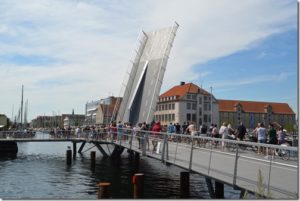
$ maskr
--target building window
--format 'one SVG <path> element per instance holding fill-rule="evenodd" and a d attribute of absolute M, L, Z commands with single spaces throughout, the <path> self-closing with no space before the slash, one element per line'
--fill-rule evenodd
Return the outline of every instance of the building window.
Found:
<path fill-rule="evenodd" d="M 204 101 L 207 101 L 207 96 L 204 96 Z"/>
<path fill-rule="evenodd" d="M 199 104 L 202 104 L 202 96 L 199 96 Z"/>
<path fill-rule="evenodd" d="M 168 118 L 168 114 L 165 114 L 165 121 L 169 121 Z"/>
<path fill-rule="evenodd" d="M 199 115 L 202 116 L 202 107 L 199 107 Z"/>
<path fill-rule="evenodd" d="M 171 110 L 172 109 L 172 105 L 170 103 L 169 105 L 169 110 Z"/>
<path fill-rule="evenodd" d="M 168 120 L 171 121 L 172 121 L 172 119 L 171 114 L 168 114 Z"/>
<path fill-rule="evenodd" d="M 186 119 L 187 121 L 191 121 L 191 114 L 189 113 L 187 113 Z"/>
<path fill-rule="evenodd" d="M 199 125 L 202 125 L 202 118 L 199 118 Z"/>
<path fill-rule="evenodd" d="M 172 114 L 172 121 L 175 121 L 175 114 Z"/>
<path fill-rule="evenodd" d="M 161 121 L 162 121 L 166 120 L 164 119 L 164 115 L 161 115 Z"/>
<path fill-rule="evenodd" d="M 175 110 L 175 104 L 173 102 L 172 107 L 172 109 Z"/>
<path fill-rule="evenodd" d="M 192 121 L 195 122 L 196 122 L 196 114 L 192 114 Z"/>
<path fill-rule="evenodd" d="M 187 99 L 191 99 L 191 95 L 189 94 L 187 94 Z"/>
<path fill-rule="evenodd" d="M 196 110 L 196 103 L 193 103 L 192 105 L 192 109 L 195 110 Z"/>
<path fill-rule="evenodd" d="M 196 100 L 196 94 L 193 94 L 192 96 L 192 100 Z"/>
<path fill-rule="evenodd" d="M 187 106 L 187 109 L 191 109 L 191 103 L 188 102 L 186 106 Z"/>
<path fill-rule="evenodd" d="M 206 103 L 204 103 L 204 111 L 208 111 L 208 104 Z"/>
<path fill-rule="evenodd" d="M 204 114 L 204 123 L 207 123 L 208 122 L 208 118 L 207 114 Z"/>

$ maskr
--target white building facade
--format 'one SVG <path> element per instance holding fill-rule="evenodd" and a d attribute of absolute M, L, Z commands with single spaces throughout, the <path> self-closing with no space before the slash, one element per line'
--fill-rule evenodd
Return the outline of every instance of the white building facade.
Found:
<path fill-rule="evenodd" d="M 219 114 L 218 103 L 214 96 L 210 93 L 202 89 L 196 85 L 192 83 L 185 84 L 183 81 L 181 84 L 172 88 L 164 93 L 160 95 L 158 105 L 157 103 L 156 111 L 154 114 L 154 120 L 160 121 L 162 125 L 167 125 L 171 122 L 173 123 L 177 123 L 181 124 L 193 121 L 198 129 L 201 125 L 205 125 L 209 127 L 212 123 L 214 124 L 219 122 Z"/>

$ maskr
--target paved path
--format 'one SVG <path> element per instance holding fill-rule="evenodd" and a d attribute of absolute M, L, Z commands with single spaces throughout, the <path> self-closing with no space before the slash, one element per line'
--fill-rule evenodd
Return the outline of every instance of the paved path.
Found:
<path fill-rule="evenodd" d="M 220 149 L 210 148 L 205 148 L 197 146 L 193 146 L 193 153 L 191 157 L 191 144 L 171 142 L 168 142 L 168 159 L 165 161 L 183 168 L 188 169 L 201 174 L 234 186 L 242 188 L 253 192 L 257 191 L 258 174 L 261 170 L 266 196 L 269 188 L 271 198 L 272 197 L 278 199 L 298 198 L 298 158 L 294 157 L 287 161 L 281 159 L 277 156 L 272 160 L 267 160 L 262 156 L 250 151 L 241 151 L 236 162 L 236 152 L 221 151 Z M 152 143 L 150 142 L 149 150 L 146 149 L 146 155 L 157 159 L 161 161 L 162 156 L 162 152 L 157 153 L 152 151 Z M 142 149 L 138 149 L 138 142 L 134 141 L 131 148 L 136 151 L 142 153 Z M 122 146 L 130 148 L 130 142 L 117 142 Z M 190 166 L 190 158 L 192 158 L 191 168 Z"/>
<path fill-rule="evenodd" d="M 258 173 L 260 170 L 263 177 L 263 179 L 266 195 L 269 188 L 271 198 L 272 197 L 278 199 L 298 198 L 298 157 L 293 157 L 287 161 L 282 160 L 278 156 L 273 160 L 264 159 L 264 157 L 253 152 L 254 151 L 240 150 L 237 155 L 236 152 L 221 151 L 221 148 L 215 148 L 208 143 L 199 146 L 186 143 L 168 142 L 168 150 L 165 146 L 165 153 L 163 156 L 163 139 L 159 139 L 160 147 L 160 151 L 156 152 L 152 151 L 153 149 L 151 138 L 149 139 L 149 147 L 146 146 L 144 154 L 147 156 L 158 159 L 201 174 L 219 181 L 254 192 L 257 190 Z M 100 141 L 95 139 L 85 138 L 53 138 L 49 135 L 38 135 L 33 138 L 10 138 L 0 139 L 0 141 L 33 142 L 57 142 L 62 141 L 87 142 Z M 134 136 L 132 143 L 130 143 L 130 136 L 128 140 L 116 141 L 113 142 L 109 139 L 101 140 L 101 142 L 116 144 L 133 150 L 140 153 L 143 153 L 142 149 L 139 149 L 139 141 Z"/>

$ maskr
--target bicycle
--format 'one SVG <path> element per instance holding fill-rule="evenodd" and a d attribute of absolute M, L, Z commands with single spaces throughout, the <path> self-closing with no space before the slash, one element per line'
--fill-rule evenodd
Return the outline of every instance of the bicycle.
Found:
<path fill-rule="evenodd" d="M 289 160 L 290 156 L 290 151 L 285 149 L 279 149 L 277 153 L 279 157 L 280 157 L 284 160 Z M 286 147 L 291 146 L 287 143 L 284 143 L 279 146 Z"/>

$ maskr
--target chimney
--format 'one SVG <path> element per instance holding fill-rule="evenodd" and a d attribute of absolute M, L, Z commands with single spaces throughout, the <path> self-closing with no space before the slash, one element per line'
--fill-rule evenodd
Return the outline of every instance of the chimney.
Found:
<path fill-rule="evenodd" d="M 180 82 L 181 87 L 183 85 L 185 85 L 185 82 Z"/>

